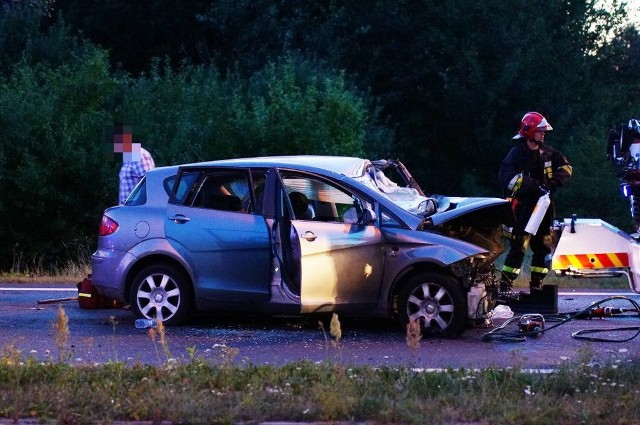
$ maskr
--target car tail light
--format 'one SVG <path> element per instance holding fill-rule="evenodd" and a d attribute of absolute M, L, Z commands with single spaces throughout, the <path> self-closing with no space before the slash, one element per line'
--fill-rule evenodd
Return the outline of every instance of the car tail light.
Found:
<path fill-rule="evenodd" d="M 119 226 L 117 222 L 110 218 L 106 215 L 103 215 L 102 218 L 99 230 L 99 236 L 107 236 L 113 234 L 117 230 Z"/>

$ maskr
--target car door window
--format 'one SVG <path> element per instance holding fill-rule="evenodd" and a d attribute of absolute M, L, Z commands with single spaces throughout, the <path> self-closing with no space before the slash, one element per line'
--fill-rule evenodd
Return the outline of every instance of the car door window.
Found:
<path fill-rule="evenodd" d="M 127 198 L 124 203 L 124 205 L 132 206 L 141 205 L 145 204 L 147 200 L 146 185 L 146 176 L 143 176 L 140 182 L 135 186 L 133 190 Z"/>
<path fill-rule="evenodd" d="M 177 188 L 174 187 L 178 176 L 173 176 L 166 179 L 163 183 L 165 189 L 170 196 L 170 202 L 174 203 L 183 204 L 185 200 L 192 192 L 190 190 L 196 180 L 200 175 L 200 171 L 185 171 L 181 173 Z"/>
<path fill-rule="evenodd" d="M 246 213 L 252 213 L 259 212 L 260 208 L 256 208 L 256 198 L 261 200 L 266 178 L 264 172 L 253 172 L 250 179 L 246 170 L 218 170 L 216 171 L 201 171 L 197 179 L 193 179 L 192 185 L 188 191 L 183 191 L 184 195 L 180 197 L 183 205 L 197 208 Z"/>
<path fill-rule="evenodd" d="M 253 190 L 248 192 L 242 199 L 243 208 L 249 213 L 262 214 L 263 196 L 266 184 L 266 170 L 253 170 L 251 173 L 251 183 Z"/>
<path fill-rule="evenodd" d="M 292 218 L 298 220 L 309 220 L 329 222 L 345 222 L 345 214 L 352 214 L 355 209 L 360 212 L 364 208 L 371 208 L 371 204 L 364 199 L 334 184 L 312 176 L 290 172 L 281 172 L 282 180 L 289 204 L 289 212 Z"/>

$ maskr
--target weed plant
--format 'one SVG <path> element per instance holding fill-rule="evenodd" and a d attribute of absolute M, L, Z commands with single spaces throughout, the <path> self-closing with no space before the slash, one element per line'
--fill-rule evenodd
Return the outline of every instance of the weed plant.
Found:
<path fill-rule="evenodd" d="M 627 352 L 621 349 L 616 360 L 607 365 L 595 365 L 589 362 L 589 353 L 584 353 L 584 360 L 563 367 L 552 373 L 530 373 L 517 369 L 502 369 L 426 371 L 409 367 L 354 367 L 342 363 L 339 355 L 319 364 L 303 361 L 280 366 L 236 365 L 232 362 L 239 350 L 226 347 L 219 362 L 213 365 L 190 348 L 188 359 L 181 363 L 172 358 L 161 323 L 148 331 L 158 357 L 158 366 L 139 364 L 130 366 L 117 361 L 104 364 L 70 365 L 65 354 L 71 337 L 64 311 L 60 306 L 55 324 L 54 340 L 60 354 L 56 362 L 52 357 L 43 362 L 23 354 L 12 346 L 0 350 L 0 422 L 27 419 L 65 423 L 106 423 L 125 420 L 201 424 L 255 423 L 262 421 L 336 421 L 416 424 L 435 423 L 548 424 L 626 424 L 637 423 L 640 408 L 636 400 L 640 393 L 640 364 L 625 358 Z M 342 332 L 338 317 L 333 315 L 330 325 L 331 342 L 326 346 L 339 351 Z M 415 323 L 407 327 L 407 346 L 417 357 L 421 336 Z"/>

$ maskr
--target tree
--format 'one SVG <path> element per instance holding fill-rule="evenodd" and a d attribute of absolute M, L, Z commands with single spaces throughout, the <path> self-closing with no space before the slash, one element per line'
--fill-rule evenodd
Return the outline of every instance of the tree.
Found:
<path fill-rule="evenodd" d="M 33 267 L 47 267 L 64 260 L 68 250 L 79 243 L 86 244 L 89 236 L 94 234 L 101 211 L 113 202 L 116 185 L 115 172 L 112 166 L 105 161 L 105 146 L 100 136 L 104 127 L 111 119 L 105 107 L 118 88 L 118 82 L 109 75 L 107 55 L 103 52 L 89 47 L 80 57 L 64 66 L 56 68 L 23 64 L 15 67 L 12 76 L 0 81 L 0 155 L 3 171 L 0 175 L 0 190 L 7 195 L 0 206 L 0 218 L 4 224 L 0 228 L 0 240 L 5 241 L 0 248 L 0 268 L 8 267 L 16 257 L 21 257 Z"/>
<path fill-rule="evenodd" d="M 119 2 L 114 0 L 56 0 L 31 0 L 27 2 L 4 2 L 0 11 L 0 163 L 0 188 L 13 196 L 0 199 L 0 219 L 20 211 L 20 217 L 0 231 L 5 244 L 3 258 L 10 258 L 16 240 L 29 252 L 56 255 L 69 240 L 67 233 L 92 237 L 102 208 L 115 202 L 118 161 L 104 161 L 102 135 L 105 126 L 119 122 L 131 122 L 142 141 L 153 151 L 159 165 L 217 158 L 266 154 L 317 153 L 399 157 L 428 192 L 458 195 L 501 195 L 494 176 L 524 113 L 533 109 L 545 114 L 555 128 L 547 141 L 565 152 L 574 165 L 575 177 L 558 200 L 560 217 L 576 213 L 625 226 L 629 219 L 624 200 L 617 193 L 617 181 L 604 154 L 607 129 L 637 114 L 639 34 L 634 27 L 624 27 L 625 7 L 621 3 L 603 11 L 595 0 L 485 2 L 426 0 L 378 0 L 371 2 L 280 0 L 248 0 Z M 33 223 L 46 223 L 47 228 L 37 235 Z M 92 178 L 76 184 L 75 180 L 89 171 Z"/>
<path fill-rule="evenodd" d="M 314 64 L 298 58 L 288 57 L 276 62 L 270 63 L 246 80 L 240 74 L 229 74 L 225 80 L 214 68 L 202 66 L 184 68 L 176 73 L 168 65 L 154 64 L 150 78 L 143 77 L 133 80 L 127 92 L 118 119 L 134 123 L 161 163 L 176 163 L 237 157 L 284 154 L 326 154 L 363 155 L 368 132 L 372 127 L 369 111 L 361 96 L 347 85 L 344 75 L 331 73 Z M 378 142 L 384 131 L 378 130 L 371 133 Z"/>
<path fill-rule="evenodd" d="M 168 58 L 173 64 L 188 63 L 208 63 L 211 57 L 215 56 L 218 42 L 210 36 L 197 17 L 206 11 L 209 0 L 153 0 L 143 1 L 93 0 L 55 0 L 54 9 L 50 23 L 57 23 L 57 16 L 63 16 L 65 21 L 76 30 L 78 35 L 109 51 L 111 63 L 134 75 L 149 72 L 153 58 Z"/>

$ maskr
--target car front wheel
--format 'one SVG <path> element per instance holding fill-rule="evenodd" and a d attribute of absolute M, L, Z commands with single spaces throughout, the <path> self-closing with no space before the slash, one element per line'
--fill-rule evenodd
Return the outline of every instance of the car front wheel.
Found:
<path fill-rule="evenodd" d="M 138 316 L 146 318 L 162 320 L 167 325 L 177 325 L 185 322 L 192 309 L 192 297 L 189 283 L 184 275 L 173 267 L 165 265 L 155 265 L 143 269 L 134 279 L 130 294 L 130 302 L 133 312 Z"/>
<path fill-rule="evenodd" d="M 410 322 L 419 321 L 422 333 L 426 334 L 446 336 L 458 336 L 465 330 L 467 321 L 466 298 L 462 289 L 454 278 L 436 273 L 420 273 L 410 279 L 401 291 L 398 298 L 399 318 L 404 327 Z"/>

